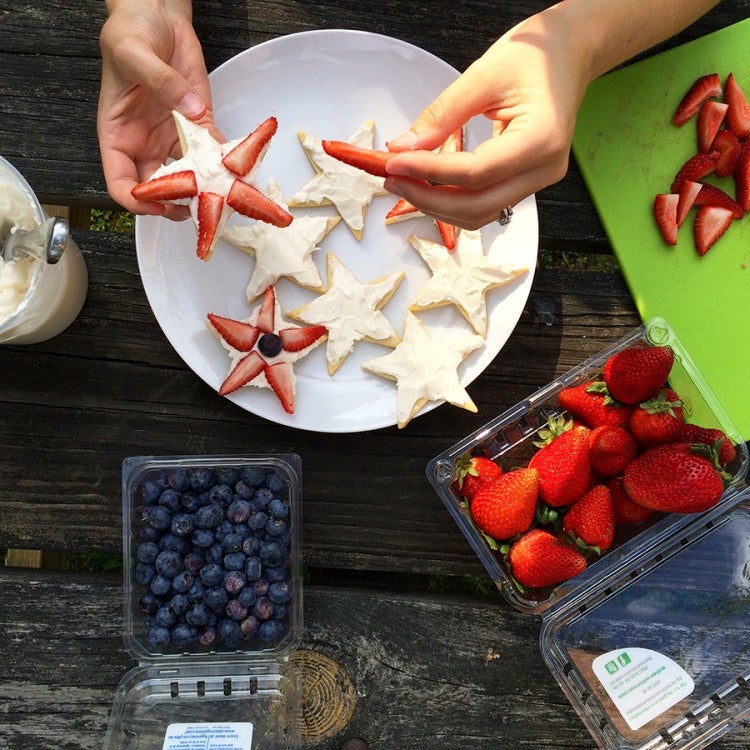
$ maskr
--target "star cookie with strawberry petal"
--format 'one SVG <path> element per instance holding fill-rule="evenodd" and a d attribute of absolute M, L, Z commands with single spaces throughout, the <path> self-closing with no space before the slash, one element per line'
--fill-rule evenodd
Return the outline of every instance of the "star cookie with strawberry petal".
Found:
<path fill-rule="evenodd" d="M 366 211 L 375 196 L 387 194 L 383 186 L 385 178 L 371 175 L 360 169 L 350 166 L 327 154 L 323 148 L 322 140 L 300 131 L 298 136 L 308 158 L 316 172 L 316 176 L 299 190 L 288 203 L 291 207 L 307 207 L 333 204 L 357 240 L 362 240 Z M 347 142 L 371 150 L 374 140 L 375 124 L 371 119 L 358 128 Z"/>
<path fill-rule="evenodd" d="M 393 351 L 381 357 L 362 362 L 362 368 L 369 372 L 396 381 L 397 387 L 397 427 L 402 428 L 428 403 L 434 401 L 445 401 L 475 413 L 477 408 L 461 383 L 456 369 L 470 353 L 484 345 L 484 338 L 476 333 L 465 336 L 442 336 L 438 339 L 433 339 L 417 317 L 412 312 L 406 312 L 403 340 Z"/>
<path fill-rule="evenodd" d="M 284 228 L 264 223 L 229 225 L 224 229 L 223 238 L 236 247 L 255 257 L 255 266 L 246 290 L 247 301 L 253 301 L 281 278 L 286 278 L 304 288 L 317 292 L 324 292 L 325 286 L 313 258 L 313 253 L 319 249 L 319 244 L 340 221 L 340 217 L 310 216 L 296 216 L 292 223 Z M 280 188 L 275 181 L 271 179 L 267 195 L 279 205 L 286 208 Z"/>
<path fill-rule="evenodd" d="M 329 286 L 323 295 L 287 314 L 292 318 L 308 324 L 322 324 L 328 328 L 327 355 L 328 373 L 332 376 L 339 369 L 358 341 L 362 340 L 394 347 L 401 340 L 381 310 L 394 293 L 404 277 L 404 271 L 392 273 L 380 279 L 364 284 L 360 282 L 333 253 L 328 253 L 327 260 Z"/>
<path fill-rule="evenodd" d="M 209 261 L 229 216 L 235 211 L 253 219 L 279 226 L 288 226 L 293 219 L 290 213 L 267 197 L 257 188 L 254 179 L 278 126 L 277 119 L 271 116 L 246 137 L 223 143 L 217 142 L 207 129 L 188 119 L 178 112 L 173 111 L 183 157 L 157 169 L 148 180 L 138 184 L 130 191 L 137 200 L 188 204 L 198 230 L 197 255 L 201 260 Z"/>
<path fill-rule="evenodd" d="M 274 287 L 270 286 L 266 291 L 263 300 L 246 320 L 237 320 L 208 313 L 208 326 L 218 337 L 230 356 L 231 364 L 229 374 L 219 388 L 219 395 L 228 395 L 246 386 L 272 389 L 286 412 L 290 414 L 295 413 L 296 377 L 293 364 L 325 340 L 327 329 L 323 326 L 301 327 L 284 321 Z"/>
<path fill-rule="evenodd" d="M 429 267 L 432 274 L 410 305 L 409 310 L 419 311 L 453 303 L 478 334 L 486 337 L 487 319 L 486 294 L 488 290 L 509 284 L 515 279 L 529 271 L 527 267 L 504 264 L 486 255 L 483 248 L 480 230 L 459 230 L 454 253 L 448 253 L 444 245 L 428 239 L 411 236 L 407 239 Z"/>

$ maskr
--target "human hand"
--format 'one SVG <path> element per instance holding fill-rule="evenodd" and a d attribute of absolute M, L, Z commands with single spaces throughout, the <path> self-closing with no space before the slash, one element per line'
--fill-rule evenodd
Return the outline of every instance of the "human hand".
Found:
<path fill-rule="evenodd" d="M 146 179 L 170 156 L 181 156 L 172 110 L 177 109 L 187 117 L 209 127 L 217 138 L 224 139 L 214 126 L 209 83 L 201 46 L 194 32 L 190 0 L 109 0 L 107 4 L 110 14 L 101 31 L 102 73 L 97 122 L 102 164 L 108 190 L 113 199 L 132 213 L 162 215 L 175 219 L 185 219 L 189 214 L 187 206 L 136 201 L 130 194 L 134 185 Z"/>
<path fill-rule="evenodd" d="M 406 199 L 427 214 L 445 222 L 470 229 L 477 229 L 499 218 L 504 207 L 514 205 L 526 197 L 566 176 L 577 112 L 591 76 L 589 61 L 563 15 L 544 11 L 512 28 L 421 113 L 408 132 L 388 143 L 388 148 L 398 154 L 388 159 L 386 189 Z M 432 152 L 449 134 L 479 114 L 493 121 L 493 136 L 471 151 L 437 154 Z"/>

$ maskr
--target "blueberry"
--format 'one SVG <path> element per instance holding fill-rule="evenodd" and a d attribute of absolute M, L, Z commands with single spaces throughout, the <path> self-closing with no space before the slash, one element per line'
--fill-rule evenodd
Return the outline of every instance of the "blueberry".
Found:
<path fill-rule="evenodd" d="M 239 472 L 233 468 L 227 468 L 220 471 L 216 478 L 216 481 L 218 485 L 234 486 L 240 477 Z"/>
<path fill-rule="evenodd" d="M 194 519 L 195 527 L 199 529 L 207 529 L 217 527 L 223 519 L 223 511 L 219 505 L 212 503 L 198 509 L 194 515 Z"/>
<path fill-rule="evenodd" d="M 251 516 L 248 520 L 248 525 L 251 530 L 258 530 L 265 529 L 269 519 L 267 513 L 260 511 L 258 511 Z"/>
<path fill-rule="evenodd" d="M 246 584 L 245 574 L 237 570 L 230 570 L 224 577 L 223 585 L 227 592 L 231 595 L 238 593 Z"/>
<path fill-rule="evenodd" d="M 245 566 L 246 556 L 240 551 L 236 552 L 233 552 L 226 555 L 223 560 L 223 565 L 226 570 L 231 571 L 241 571 Z"/>
<path fill-rule="evenodd" d="M 281 545 L 275 541 L 271 541 L 262 543 L 259 555 L 264 564 L 268 566 L 276 566 L 280 564 L 284 561 L 285 554 Z"/>
<path fill-rule="evenodd" d="M 209 562 L 212 563 L 219 564 L 223 563 L 224 552 L 222 548 L 220 543 L 214 543 L 206 552 L 205 558 L 207 563 Z"/>
<path fill-rule="evenodd" d="M 181 468 L 177 468 L 170 471 L 167 476 L 167 482 L 170 487 L 179 492 L 182 492 L 186 490 L 190 487 L 190 481 L 187 470 Z"/>
<path fill-rule="evenodd" d="M 156 529 L 149 525 L 146 525 L 141 528 L 138 535 L 141 541 L 149 541 L 158 542 L 161 536 L 162 532 Z M 147 515 L 144 520 L 148 520 Z"/>
<path fill-rule="evenodd" d="M 202 603 L 205 597 L 205 587 L 200 578 L 195 578 L 192 585 L 187 593 L 187 596 L 191 604 Z"/>
<path fill-rule="evenodd" d="M 226 646 L 229 648 L 238 648 L 244 639 L 244 635 L 238 623 L 228 618 L 221 620 L 219 627 L 219 631 L 221 638 Z"/>
<path fill-rule="evenodd" d="M 248 608 L 252 607 L 257 599 L 257 596 L 251 587 L 245 587 L 238 593 L 236 598 L 243 607 Z"/>
<path fill-rule="evenodd" d="M 194 547 L 204 549 L 208 548 L 215 542 L 214 534 L 208 529 L 196 529 L 191 536 L 191 541 Z"/>
<path fill-rule="evenodd" d="M 265 570 L 265 576 L 270 583 L 285 581 L 287 578 L 287 571 L 286 567 L 282 566 L 278 566 L 274 567 L 267 567 Z"/>
<path fill-rule="evenodd" d="M 271 518 L 266 525 L 266 533 L 268 537 L 275 539 L 281 539 L 287 534 L 287 525 L 285 520 L 278 518 Z"/>
<path fill-rule="evenodd" d="M 186 571 L 182 571 L 175 576 L 172 580 L 172 589 L 178 593 L 187 593 L 191 588 L 194 581 L 194 577 Z"/>
<path fill-rule="evenodd" d="M 282 636 L 285 630 L 284 625 L 278 620 L 272 619 L 261 623 L 258 630 L 258 634 L 261 640 L 265 642 L 271 642 L 276 640 Z"/>
<path fill-rule="evenodd" d="M 245 573 L 247 581 L 256 581 L 262 576 L 262 563 L 259 557 L 255 556 L 246 559 L 245 566 Z"/>
<path fill-rule="evenodd" d="M 259 622 L 257 618 L 253 615 L 249 615 L 240 623 L 240 627 L 242 632 L 246 637 L 250 637 L 254 635 L 257 631 L 259 626 Z"/>
<path fill-rule="evenodd" d="M 156 572 L 168 578 L 174 578 L 178 573 L 182 571 L 183 567 L 182 557 L 177 552 L 166 550 L 159 553 L 156 559 L 155 564 Z"/>
<path fill-rule="evenodd" d="M 172 612 L 176 617 L 180 617 L 185 614 L 190 607 L 190 601 L 187 595 L 179 593 L 173 596 L 166 605 L 170 612 Z"/>
<path fill-rule="evenodd" d="M 279 620 L 283 619 L 286 615 L 287 609 L 287 604 L 274 604 L 274 610 L 273 619 Z"/>
<path fill-rule="evenodd" d="M 233 493 L 231 487 L 225 484 L 217 484 L 209 490 L 209 497 L 213 503 L 226 507 L 233 500 Z"/>
<path fill-rule="evenodd" d="M 200 631 L 198 638 L 198 641 L 202 646 L 207 647 L 211 646 L 214 642 L 217 636 L 217 630 L 213 627 L 207 627 Z"/>
<path fill-rule="evenodd" d="M 169 528 L 171 524 L 172 514 L 168 507 L 158 505 L 149 508 L 147 516 L 149 524 L 155 529 L 160 530 L 164 530 Z"/>
<path fill-rule="evenodd" d="M 141 498 L 147 503 L 151 504 L 157 501 L 161 492 L 161 488 L 159 484 L 153 480 L 145 480 L 141 486 L 140 489 Z"/>
<path fill-rule="evenodd" d="M 185 613 L 185 620 L 188 624 L 196 627 L 200 627 L 206 625 L 208 621 L 210 613 L 208 607 L 204 604 L 196 604 Z"/>
<path fill-rule="evenodd" d="M 183 493 L 180 508 L 183 512 L 190 513 L 194 513 L 200 506 L 200 501 L 197 495 L 193 493 Z"/>
<path fill-rule="evenodd" d="M 214 587 L 223 583 L 224 573 L 221 566 L 215 563 L 208 563 L 200 570 L 200 578 L 206 587 Z"/>
<path fill-rule="evenodd" d="M 178 624 L 172 631 L 172 643 L 178 646 L 187 646 L 196 642 L 198 638 L 198 633 L 197 628 L 187 624 Z"/>
<path fill-rule="evenodd" d="M 227 553 L 240 551 L 242 547 L 243 537 L 239 534 L 233 531 L 231 531 L 224 536 L 221 542 L 222 548 Z"/>
<path fill-rule="evenodd" d="M 161 627 L 168 628 L 172 627 L 176 623 L 177 619 L 173 612 L 167 606 L 161 606 L 154 615 L 155 624 Z"/>
<path fill-rule="evenodd" d="M 256 601 L 253 607 L 253 613 L 260 621 L 271 619 L 273 615 L 273 602 L 265 596 L 261 596 Z"/>
<path fill-rule="evenodd" d="M 150 564 L 154 562 L 159 552 L 159 547 L 154 541 L 146 541 L 139 544 L 139 545 L 136 551 L 136 557 L 139 562 Z"/>
<path fill-rule="evenodd" d="M 285 502 L 278 498 L 273 498 L 269 504 L 268 509 L 270 515 L 276 518 L 286 518 L 289 514 L 289 506 Z"/>
<path fill-rule="evenodd" d="M 187 536 L 191 535 L 194 529 L 194 523 L 193 516 L 185 513 L 178 513 L 173 516 L 171 524 L 171 529 L 172 533 L 178 536 Z"/>
<path fill-rule="evenodd" d="M 240 473 L 241 479 L 250 485 L 259 486 L 265 481 L 265 471 L 263 468 L 254 466 L 246 466 L 241 469 Z"/>
<path fill-rule="evenodd" d="M 135 567 L 134 576 L 136 583 L 143 586 L 148 585 L 155 575 L 156 571 L 154 565 L 138 562 Z"/>
<path fill-rule="evenodd" d="M 208 468 L 200 468 L 195 470 L 190 479 L 190 486 L 193 491 L 200 493 L 208 490 L 214 484 L 214 475 L 212 470 Z"/>
<path fill-rule="evenodd" d="M 160 600 L 152 592 L 148 591 L 139 598 L 138 607 L 145 615 L 154 615 L 159 608 Z"/>
<path fill-rule="evenodd" d="M 179 509 L 182 498 L 180 493 L 173 489 L 170 488 L 163 491 L 158 500 L 159 505 L 166 507 L 174 513 Z"/>
<path fill-rule="evenodd" d="M 226 606 L 226 616 L 236 621 L 240 621 L 246 618 L 249 610 L 241 604 L 237 598 L 229 600 Z"/>
<path fill-rule="evenodd" d="M 163 647 L 169 644 L 170 640 L 170 632 L 167 628 L 155 626 L 148 631 L 147 639 L 150 646 L 157 647 Z"/>
<path fill-rule="evenodd" d="M 204 599 L 207 606 L 214 610 L 223 607 L 227 603 L 229 598 L 227 593 L 223 586 L 218 586 L 206 590 Z"/>
<path fill-rule="evenodd" d="M 289 602 L 291 598 L 291 590 L 289 584 L 286 582 L 273 582 L 275 583 L 270 583 L 268 591 L 268 598 L 275 604 L 284 604 Z"/>
<path fill-rule="evenodd" d="M 203 555 L 194 551 L 185 555 L 184 564 L 185 569 L 194 576 L 198 575 L 205 562 Z"/>
<path fill-rule="evenodd" d="M 239 534 L 243 541 L 251 535 L 251 531 L 246 523 L 235 523 L 233 527 L 232 533 Z"/>
<path fill-rule="evenodd" d="M 284 487 L 285 483 L 281 476 L 273 472 L 269 472 L 269 473 L 266 477 L 265 483 L 267 488 L 271 490 L 273 493 L 277 493 L 281 491 Z"/>
<path fill-rule="evenodd" d="M 245 555 L 249 557 L 257 554 L 260 548 L 260 544 L 259 540 L 253 537 L 246 537 L 243 541 L 242 550 Z"/>
<path fill-rule="evenodd" d="M 252 583 L 251 587 L 255 594 L 259 597 L 266 595 L 268 590 L 269 584 L 268 580 L 265 578 L 261 578 Z"/>
<path fill-rule="evenodd" d="M 281 339 L 277 334 L 271 333 L 263 333 L 260 337 L 257 343 L 258 351 L 265 357 L 272 358 L 279 355 L 283 349 L 283 343 Z"/>
<path fill-rule="evenodd" d="M 181 554 L 185 552 L 187 544 L 187 540 L 184 538 L 174 534 L 171 531 L 164 534 L 159 541 L 159 549 L 172 551 Z"/>
<path fill-rule="evenodd" d="M 238 497 L 231 502 L 226 511 L 226 517 L 234 524 L 240 524 L 246 522 L 251 513 L 251 506 L 247 499 L 243 499 Z"/>
<path fill-rule="evenodd" d="M 267 508 L 274 496 L 273 492 L 266 487 L 262 487 L 257 490 L 253 496 L 253 501 L 257 508 L 262 510 Z"/>
<path fill-rule="evenodd" d="M 152 592 L 157 596 L 165 596 L 171 589 L 171 579 L 157 574 L 152 579 L 149 585 Z"/>
<path fill-rule="evenodd" d="M 240 500 L 249 501 L 253 496 L 255 492 L 255 486 L 242 479 L 240 479 L 235 485 L 234 490 Z"/>
<path fill-rule="evenodd" d="M 224 537 L 228 534 L 232 533 L 234 526 L 228 519 L 224 519 L 218 526 L 215 530 L 215 536 L 218 541 L 223 541 Z"/>

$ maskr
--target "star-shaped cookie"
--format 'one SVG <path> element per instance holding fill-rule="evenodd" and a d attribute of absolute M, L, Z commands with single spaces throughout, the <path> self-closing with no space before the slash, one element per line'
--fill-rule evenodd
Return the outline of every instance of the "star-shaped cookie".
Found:
<path fill-rule="evenodd" d="M 326 350 L 328 372 L 331 376 L 338 370 L 357 342 L 362 340 L 396 347 L 400 339 L 381 310 L 393 294 L 404 277 L 404 272 L 394 272 L 383 278 L 363 284 L 349 271 L 333 253 L 327 253 L 327 264 L 329 286 L 323 295 L 300 307 L 287 313 L 291 318 L 305 323 L 325 325 L 328 330 L 327 352 Z"/>
<path fill-rule="evenodd" d="M 474 333 L 461 337 L 456 336 L 442 337 L 438 340 L 433 339 L 417 317 L 412 312 L 406 312 L 404 332 L 402 342 L 391 352 L 381 357 L 363 362 L 361 367 L 369 372 L 396 381 L 397 387 L 397 415 L 398 427 L 402 428 L 428 403 L 434 401 L 445 401 L 475 413 L 477 408 L 462 385 L 457 370 L 462 361 L 473 351 L 484 345 L 484 338 Z"/>
<path fill-rule="evenodd" d="M 284 321 L 274 287 L 270 286 L 266 291 L 263 300 L 246 320 L 236 320 L 209 313 L 207 325 L 217 336 L 231 359 L 230 372 L 218 390 L 221 395 L 228 395 L 245 386 L 273 389 L 286 413 L 294 413 L 296 389 L 296 378 L 293 364 L 325 340 L 327 329 L 323 326 L 301 327 Z"/>
<path fill-rule="evenodd" d="M 227 225 L 223 233 L 223 238 L 238 248 L 255 257 L 255 266 L 246 289 L 246 297 L 250 302 L 264 293 L 266 289 L 284 277 L 311 291 L 322 292 L 326 289 L 312 255 L 319 248 L 319 244 L 340 221 L 340 217 L 333 217 L 304 215 L 296 217 L 289 226 L 280 227 L 258 222 L 250 224 Z M 277 182 L 271 179 L 267 193 L 269 197 L 279 205 L 287 208 Z"/>
<path fill-rule="evenodd" d="M 488 290 L 508 284 L 528 271 L 527 266 L 514 266 L 502 263 L 484 254 L 480 230 L 459 230 L 455 250 L 450 254 L 444 245 L 428 239 L 411 236 L 407 239 L 429 267 L 432 274 L 410 305 L 409 310 L 418 311 L 453 303 L 478 334 L 486 336 L 487 321 L 486 294 Z"/>
<path fill-rule="evenodd" d="M 371 175 L 330 156 L 324 151 L 321 139 L 300 131 L 298 136 L 308 158 L 316 171 L 316 176 L 299 190 L 288 203 L 291 207 L 307 207 L 333 204 L 357 240 L 362 240 L 366 211 L 374 196 L 387 194 L 383 187 L 384 178 Z M 363 148 L 373 148 L 375 125 L 373 121 L 367 121 L 351 136 L 348 142 Z"/>
<path fill-rule="evenodd" d="M 131 193 L 139 200 L 188 204 L 198 230 L 197 255 L 202 260 L 209 260 L 229 216 L 235 211 L 254 219 L 280 226 L 287 226 L 292 220 L 291 214 L 259 191 L 254 179 L 278 125 L 275 117 L 270 117 L 245 138 L 219 143 L 207 129 L 188 119 L 178 112 L 173 111 L 183 157 L 157 169 L 149 179 L 135 186 Z"/>

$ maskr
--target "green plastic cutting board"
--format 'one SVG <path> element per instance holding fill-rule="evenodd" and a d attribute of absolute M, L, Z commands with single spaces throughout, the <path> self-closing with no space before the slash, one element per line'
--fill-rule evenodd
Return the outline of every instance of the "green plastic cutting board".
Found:
<path fill-rule="evenodd" d="M 653 217 L 653 199 L 658 192 L 669 192 L 672 180 L 683 163 L 696 152 L 696 119 L 679 128 L 670 121 L 677 105 L 694 80 L 707 73 L 717 72 L 723 81 L 731 71 L 746 94 L 750 98 L 750 19 L 607 74 L 592 83 L 580 110 L 572 149 L 642 320 L 660 316 L 669 322 L 745 440 L 750 439 L 750 215 L 732 224 L 726 234 L 701 258 L 696 254 L 693 236 L 694 208 L 679 231 L 676 248 L 664 243 Z M 734 183 L 729 179 L 712 181 L 734 196 Z"/>

